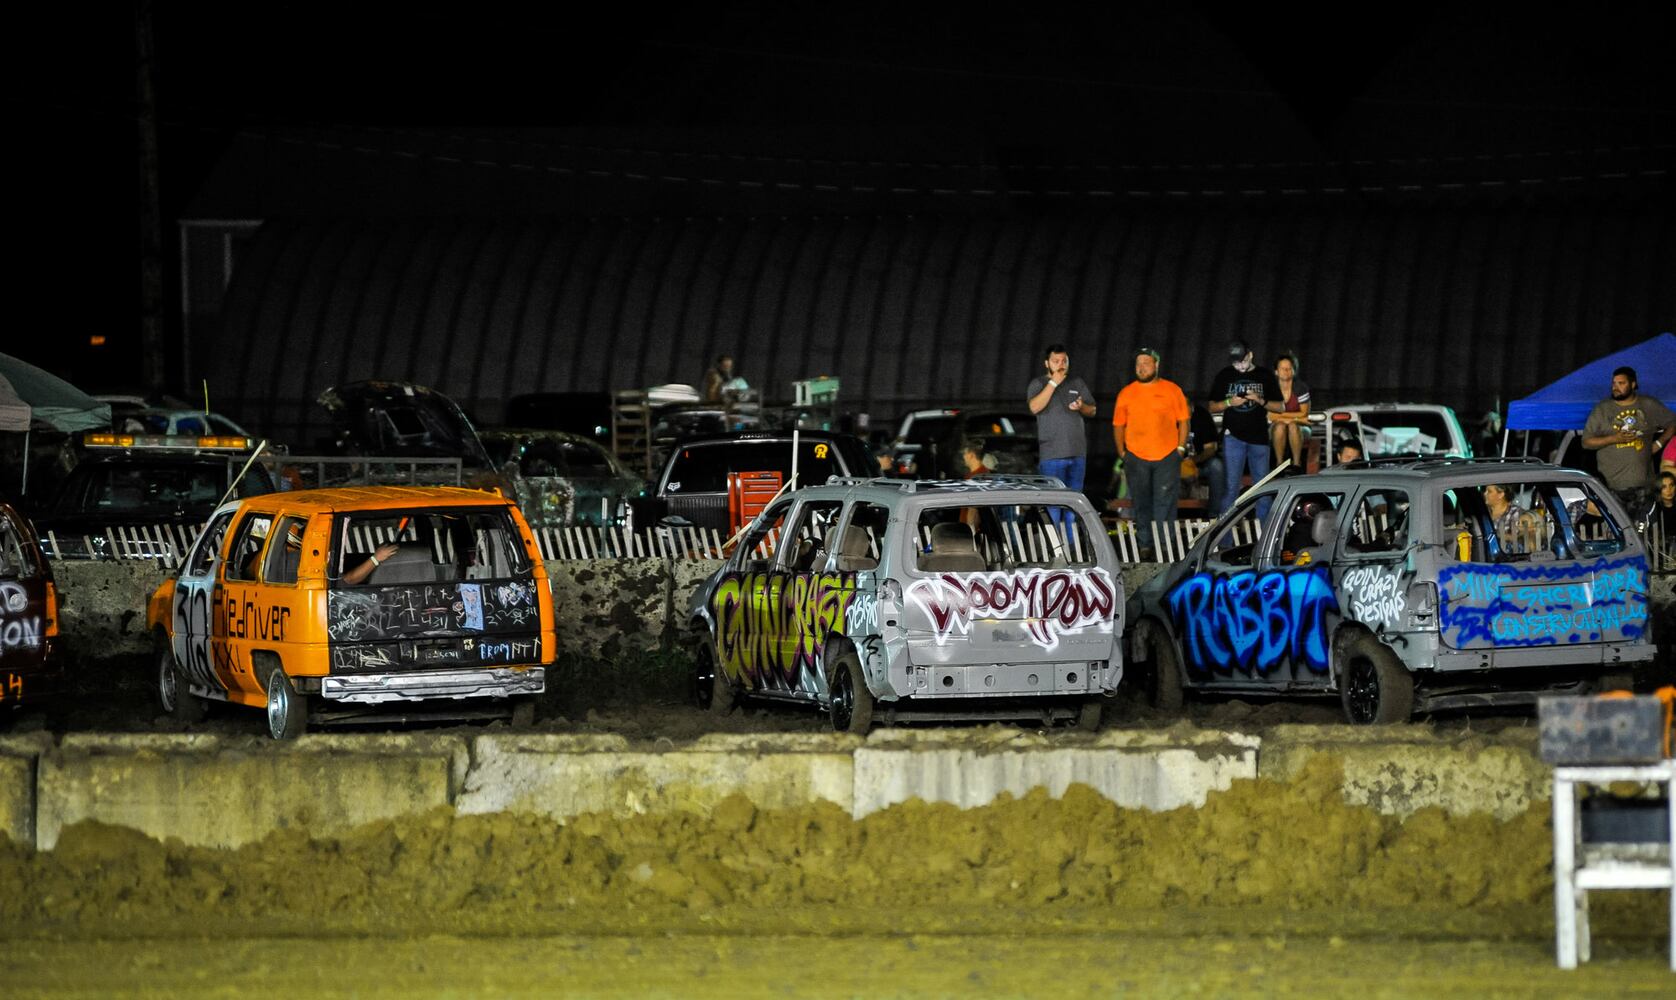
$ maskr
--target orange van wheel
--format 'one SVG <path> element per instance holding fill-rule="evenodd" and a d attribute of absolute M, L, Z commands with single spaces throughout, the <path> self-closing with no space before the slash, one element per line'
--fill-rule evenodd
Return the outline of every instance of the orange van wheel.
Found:
<path fill-rule="evenodd" d="M 168 644 L 163 642 L 157 656 L 157 693 L 159 706 L 164 713 L 177 722 L 189 724 L 201 721 L 205 714 L 206 705 L 203 701 L 191 694 Z"/>
<path fill-rule="evenodd" d="M 298 693 L 281 666 L 270 667 L 264 686 L 267 695 L 266 712 L 270 737 L 278 740 L 294 739 L 306 731 L 308 707 L 306 697 Z"/>

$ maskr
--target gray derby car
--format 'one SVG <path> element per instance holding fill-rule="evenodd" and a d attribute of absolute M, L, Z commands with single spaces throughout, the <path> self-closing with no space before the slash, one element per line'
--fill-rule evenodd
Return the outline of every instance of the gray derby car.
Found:
<path fill-rule="evenodd" d="M 689 605 L 698 704 L 725 711 L 741 698 L 801 703 L 825 709 L 838 731 L 865 732 L 876 719 L 1074 718 L 1083 729 L 1098 728 L 1103 695 L 1114 692 L 1122 675 L 1121 642 L 1124 596 L 1114 550 L 1090 502 L 1055 479 L 1031 476 L 928 481 L 838 479 L 775 500 L 751 523 L 725 565 L 701 584 Z"/>
<path fill-rule="evenodd" d="M 1415 710 L 1531 702 L 1540 692 L 1629 686 L 1635 665 L 1652 659 L 1646 550 L 1633 522 L 1602 484 L 1581 472 L 1523 460 L 1429 459 L 1394 462 L 1357 462 L 1256 487 L 1197 540 L 1186 557 L 1135 591 L 1130 603 L 1128 639 L 1138 675 L 1160 707 L 1179 707 L 1184 689 L 1236 693 L 1337 695 L 1353 724 L 1406 721 Z"/>

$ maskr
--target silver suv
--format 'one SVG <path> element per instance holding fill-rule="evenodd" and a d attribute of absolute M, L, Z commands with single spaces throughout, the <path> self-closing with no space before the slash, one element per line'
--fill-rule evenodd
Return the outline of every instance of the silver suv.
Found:
<path fill-rule="evenodd" d="M 1124 594 L 1114 549 L 1089 501 L 1052 478 L 1031 476 L 935 481 L 837 479 L 774 501 L 752 523 L 727 562 L 698 588 L 689 605 L 697 702 L 723 712 L 742 698 L 802 703 L 827 710 L 835 730 L 865 733 L 876 718 L 964 719 L 1007 718 L 1075 719 L 1083 729 L 1098 728 L 1103 695 L 1114 692 L 1122 675 L 1121 646 Z"/>
<path fill-rule="evenodd" d="M 1532 461 L 1493 459 L 1432 459 L 1397 462 L 1355 462 L 1255 489 L 1199 538 L 1186 557 L 1135 591 L 1128 610 L 1130 650 L 1155 704 L 1177 708 L 1184 690 L 1338 696 L 1353 724 L 1406 721 L 1415 710 L 1530 702 L 1541 691 L 1628 687 L 1636 664 L 1652 660 L 1646 550 L 1632 520 L 1600 482 L 1582 473 Z"/>

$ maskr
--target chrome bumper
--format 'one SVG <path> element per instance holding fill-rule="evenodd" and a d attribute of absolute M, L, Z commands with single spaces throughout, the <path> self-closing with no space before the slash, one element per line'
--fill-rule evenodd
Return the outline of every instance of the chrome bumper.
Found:
<path fill-rule="evenodd" d="M 380 674 L 328 676 L 322 679 L 321 696 L 327 700 L 348 703 L 376 704 L 394 701 L 415 701 L 431 699 L 462 699 L 484 697 L 507 698 L 512 696 L 542 694 L 545 687 L 545 667 L 521 668 L 496 667 L 477 669 L 458 669 Z"/>

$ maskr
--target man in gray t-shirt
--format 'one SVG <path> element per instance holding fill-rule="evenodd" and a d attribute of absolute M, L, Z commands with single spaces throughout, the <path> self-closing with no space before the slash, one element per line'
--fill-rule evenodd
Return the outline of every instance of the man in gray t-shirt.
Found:
<path fill-rule="evenodd" d="M 1613 372 L 1610 398 L 1600 402 L 1590 414 L 1583 431 L 1583 447 L 1597 452 L 1597 463 L 1600 476 L 1611 490 L 1624 502 L 1631 516 L 1639 516 L 1647 508 L 1653 479 L 1653 462 L 1676 429 L 1676 416 L 1656 398 L 1638 395 L 1638 380 L 1634 369 L 1624 365 Z"/>
<path fill-rule="evenodd" d="M 1055 476 L 1073 490 L 1081 490 L 1085 481 L 1087 448 L 1084 421 L 1096 414 L 1097 409 L 1088 386 L 1080 377 L 1068 376 L 1069 360 L 1064 344 L 1052 344 L 1045 349 L 1042 362 L 1046 374 L 1032 379 L 1027 389 L 1027 406 L 1036 415 L 1039 441 L 1039 470 L 1042 475 Z"/>

